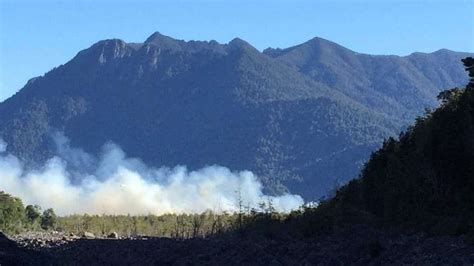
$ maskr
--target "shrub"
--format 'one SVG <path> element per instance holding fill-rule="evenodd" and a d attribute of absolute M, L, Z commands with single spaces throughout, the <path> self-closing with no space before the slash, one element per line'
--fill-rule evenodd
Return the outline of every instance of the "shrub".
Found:
<path fill-rule="evenodd" d="M 41 217 L 41 228 L 44 228 L 42 229 L 47 230 L 54 229 L 57 223 L 57 217 L 53 209 L 52 210 L 51 208 L 44 211 Z"/>

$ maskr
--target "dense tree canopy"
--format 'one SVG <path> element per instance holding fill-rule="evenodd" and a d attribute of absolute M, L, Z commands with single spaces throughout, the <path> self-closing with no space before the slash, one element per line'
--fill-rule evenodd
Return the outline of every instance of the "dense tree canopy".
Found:
<path fill-rule="evenodd" d="M 366 212 L 386 226 L 398 226 L 422 229 L 435 232 L 452 234 L 463 233 L 474 233 L 474 154 L 474 90 L 471 84 L 462 89 L 456 88 L 440 93 L 439 98 L 442 104 L 437 110 L 427 112 L 425 116 L 417 119 L 415 124 L 402 133 L 398 140 L 390 138 L 385 141 L 381 149 L 373 153 L 358 179 L 354 180 L 338 191 L 336 197 L 324 204 L 341 209 L 356 209 Z M 464 59 L 468 71 L 472 71 L 472 60 Z"/>
<path fill-rule="evenodd" d="M 23 225 L 24 219 L 24 208 L 21 199 L 13 197 L 10 195 L 0 190 L 0 231 L 9 232 L 15 232 L 21 229 Z"/>

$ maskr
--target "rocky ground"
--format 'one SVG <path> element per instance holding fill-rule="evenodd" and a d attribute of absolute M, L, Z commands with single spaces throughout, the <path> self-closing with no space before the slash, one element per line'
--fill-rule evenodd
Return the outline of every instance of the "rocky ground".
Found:
<path fill-rule="evenodd" d="M 307 239 L 300 239 L 289 236 L 274 238 L 267 238 L 254 236 L 240 237 L 223 237 L 208 239 L 199 239 L 177 240 L 165 238 L 82 238 L 74 236 L 67 236 L 60 233 L 35 237 L 27 236 L 17 236 L 12 241 L 0 236 L 0 265 L 20 264 L 41 265 L 128 265 L 132 264 L 145 265 L 286 265 L 436 265 L 474 265 L 474 246 L 466 244 L 462 237 L 429 237 L 422 234 L 407 235 L 395 233 L 382 232 L 374 229 L 361 228 L 354 229 Z"/>

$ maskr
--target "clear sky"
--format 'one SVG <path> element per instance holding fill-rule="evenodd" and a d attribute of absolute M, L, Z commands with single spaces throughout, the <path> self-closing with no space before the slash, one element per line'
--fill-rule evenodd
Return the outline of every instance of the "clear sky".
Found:
<path fill-rule="evenodd" d="M 373 0 L 369 1 L 351 0 L 344 1 L 266 0 L 214 1 L 85 0 L 56 1 L 52 0 L 0 0 L 0 102 L 9 97 L 21 88 L 30 78 L 41 75 L 58 65 L 65 63 L 83 49 L 102 39 L 119 38 L 129 42 L 142 42 L 155 31 L 178 39 L 191 40 L 216 40 L 224 44 L 236 37 L 240 37 L 261 50 L 267 47 L 277 47 L 284 48 L 304 42 L 316 36 L 331 40 L 355 51 L 365 53 L 406 55 L 415 51 L 430 52 L 443 48 L 458 51 L 474 52 L 474 0 L 419 1 L 397 0 Z"/>

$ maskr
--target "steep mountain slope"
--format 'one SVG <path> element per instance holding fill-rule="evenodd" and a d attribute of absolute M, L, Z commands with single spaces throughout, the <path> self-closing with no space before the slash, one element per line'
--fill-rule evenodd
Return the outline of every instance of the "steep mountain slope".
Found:
<path fill-rule="evenodd" d="M 371 214 L 386 226 L 395 226 L 446 234 L 468 234 L 472 241 L 474 234 L 474 197 L 472 192 L 474 188 L 474 78 L 464 89 L 456 88 L 440 93 L 441 107 L 421 118 L 397 140 L 391 138 L 386 141 L 381 149 L 373 153 L 370 159 L 362 171 L 360 179 L 354 180 L 340 190 L 335 198 L 328 202 L 329 209 L 338 209 L 338 213 L 350 213 L 354 214 L 353 210 L 363 211 Z M 464 60 L 471 77 L 474 77 L 474 58 Z M 346 218 L 353 219 L 349 214 Z"/>
<path fill-rule="evenodd" d="M 459 64 L 460 59 L 470 55 L 466 53 L 453 52 L 445 49 L 429 54 L 423 53 L 414 53 L 406 57 L 394 56 L 377 56 L 357 53 L 334 43 L 320 38 L 315 38 L 303 44 L 285 49 L 266 49 L 264 53 L 293 67 L 316 81 L 320 81 L 354 99 L 371 109 L 405 121 L 410 123 L 425 107 L 434 107 L 436 103 L 436 96 L 440 90 L 462 84 L 466 81 L 465 75 Z"/>
<path fill-rule="evenodd" d="M 101 41 L 82 51 L 70 61 L 40 77 L 30 80 L 26 86 L 14 96 L 0 104 L 0 135 L 8 144 L 8 151 L 31 163 L 39 163 L 55 153 L 51 132 L 63 131 L 73 145 L 97 154 L 105 142 L 112 141 L 118 144 L 130 155 L 156 166 L 184 164 L 193 169 L 211 164 L 219 164 L 235 170 L 249 169 L 260 176 L 268 190 L 277 193 L 287 189 L 311 199 L 324 195 L 337 181 L 353 177 L 367 156 L 384 138 L 397 132 L 404 126 L 404 113 L 416 113 L 412 105 L 403 103 L 404 98 L 415 98 L 425 104 L 424 86 L 410 88 L 414 93 L 401 96 L 394 92 L 390 98 L 381 92 L 372 96 L 363 96 L 377 89 L 362 90 L 364 83 L 357 85 L 336 76 L 332 78 L 314 78 L 318 71 L 309 72 L 288 63 L 280 57 L 276 59 L 261 53 L 243 40 L 235 39 L 229 43 L 181 41 L 156 33 L 141 44 L 129 44 L 117 39 Z M 380 104 L 379 98 L 390 102 L 402 111 L 390 113 L 364 99 L 373 97 Z M 399 64 L 394 66 L 404 73 L 412 70 Z M 455 81 L 459 78 L 448 69 L 446 75 Z M 437 70 L 424 65 L 426 74 Z M 460 55 L 447 52 L 449 60 Z M 397 90 L 404 84 L 389 89 Z M 361 73 L 352 73 L 355 78 Z"/>

